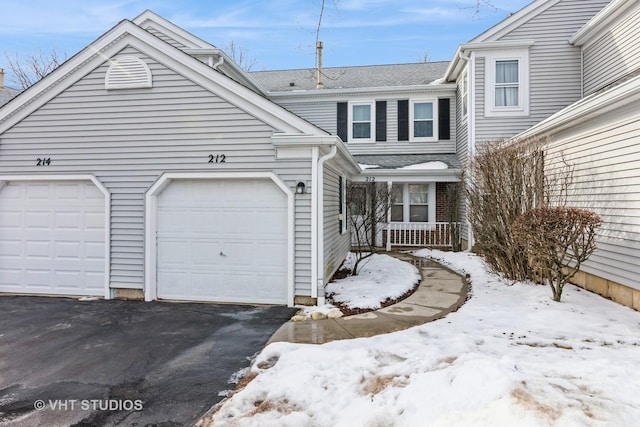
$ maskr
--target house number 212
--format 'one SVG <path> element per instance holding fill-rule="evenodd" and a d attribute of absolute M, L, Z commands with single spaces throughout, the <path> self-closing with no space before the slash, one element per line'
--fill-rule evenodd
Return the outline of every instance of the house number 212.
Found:
<path fill-rule="evenodd" d="M 215 155 L 211 154 L 210 153 L 208 163 L 226 163 L 226 155 L 224 154 L 219 154 Z"/>

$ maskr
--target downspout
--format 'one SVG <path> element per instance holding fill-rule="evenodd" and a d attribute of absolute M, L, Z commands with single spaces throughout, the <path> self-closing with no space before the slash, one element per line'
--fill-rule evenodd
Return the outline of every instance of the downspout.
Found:
<path fill-rule="evenodd" d="M 318 164 L 316 172 L 317 176 L 316 182 L 318 187 L 316 192 L 317 202 L 317 222 L 316 226 L 317 240 L 317 247 L 316 251 L 317 257 L 316 275 L 317 283 L 312 289 L 312 297 L 317 298 L 317 305 L 323 305 L 325 302 L 324 292 L 320 297 L 318 291 L 324 287 L 324 230 L 323 226 L 324 218 L 324 194 L 323 189 L 324 173 L 324 163 L 328 160 L 336 156 L 337 152 L 337 145 L 333 145 L 329 153 L 321 157 L 316 164 Z"/>
<path fill-rule="evenodd" d="M 459 55 L 461 59 L 468 63 L 467 80 L 468 105 L 467 110 L 467 125 L 468 129 L 467 133 L 468 137 L 468 149 L 469 161 L 475 156 L 476 150 L 475 119 L 475 52 L 472 51 L 468 56 L 463 55 L 462 50 Z M 470 251 L 474 245 L 474 238 L 471 225 L 469 222 L 467 214 L 467 225 L 468 233 L 467 238 L 468 244 L 467 251 Z M 465 180 L 471 179 L 469 176 L 465 176 Z"/>
<path fill-rule="evenodd" d="M 317 261 L 318 238 L 318 196 L 318 167 L 319 147 L 316 146 L 312 148 L 311 197 L 311 281 L 310 285 L 312 298 L 317 298 L 317 289 L 316 282 L 318 267 Z"/>

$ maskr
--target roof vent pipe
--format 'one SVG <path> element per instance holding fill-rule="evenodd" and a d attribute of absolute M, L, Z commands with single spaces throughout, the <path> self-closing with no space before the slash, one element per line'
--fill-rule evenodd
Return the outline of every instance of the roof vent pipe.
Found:
<path fill-rule="evenodd" d="M 321 89 L 325 86 L 322 80 L 322 55 L 323 43 L 322 41 L 318 41 L 316 42 L 317 54 L 317 70 L 318 74 L 317 79 L 317 89 Z"/>
<path fill-rule="evenodd" d="M 4 69 L 0 68 L 0 89 L 4 88 L 4 75 L 5 77 Z"/>

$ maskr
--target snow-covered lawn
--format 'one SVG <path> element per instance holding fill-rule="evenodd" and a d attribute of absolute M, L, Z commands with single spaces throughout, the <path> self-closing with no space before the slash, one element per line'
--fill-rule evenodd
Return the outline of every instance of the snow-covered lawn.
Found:
<path fill-rule="evenodd" d="M 400 332 L 363 339 L 336 341 L 321 345 L 273 343 L 261 352 L 252 368 L 257 377 L 224 404 L 214 419 L 216 426 L 492 426 L 640 426 L 640 313 L 575 287 L 566 286 L 562 303 L 553 302 L 548 287 L 520 283 L 510 284 L 489 273 L 480 259 L 470 254 L 419 251 L 420 256 L 431 256 L 471 276 L 472 298 L 459 310 L 442 319 Z"/>
<path fill-rule="evenodd" d="M 358 276 L 350 276 L 328 284 L 326 288 L 326 294 L 333 294 L 334 301 L 342 303 L 350 308 L 363 308 L 376 309 L 381 307 L 381 303 L 388 299 L 395 299 L 403 295 L 414 287 L 420 280 L 420 275 L 417 268 L 411 264 L 385 254 L 374 254 L 362 261 Z M 348 254 L 344 267 L 352 269 L 355 262 L 355 256 L 352 252 Z"/>

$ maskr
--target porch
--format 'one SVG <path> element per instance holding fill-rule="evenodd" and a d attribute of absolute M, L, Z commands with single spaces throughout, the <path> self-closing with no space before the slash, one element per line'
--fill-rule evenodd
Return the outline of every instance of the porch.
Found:
<path fill-rule="evenodd" d="M 387 251 L 389 251 L 394 247 L 434 247 L 451 250 L 459 248 L 461 243 L 461 223 L 440 222 L 426 223 L 404 222 L 400 223 L 396 222 L 389 222 L 382 231 L 382 240 Z"/>

